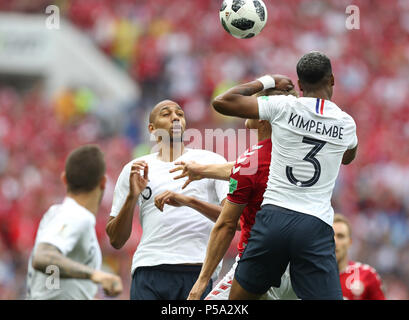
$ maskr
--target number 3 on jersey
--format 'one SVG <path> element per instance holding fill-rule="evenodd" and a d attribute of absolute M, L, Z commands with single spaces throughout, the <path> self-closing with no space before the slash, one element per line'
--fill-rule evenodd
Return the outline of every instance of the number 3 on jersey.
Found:
<path fill-rule="evenodd" d="M 315 170 L 312 178 L 306 181 L 300 181 L 294 177 L 293 172 L 293 168 L 289 166 L 286 166 L 286 174 L 289 181 L 293 184 L 300 187 L 310 187 L 314 185 L 319 180 L 321 172 L 321 166 L 319 162 L 315 157 L 319 151 L 323 148 L 326 143 L 327 142 L 316 139 L 305 137 L 304 136 L 302 142 L 308 144 L 315 145 L 312 149 L 302 160 L 309 162 L 313 165 Z"/>

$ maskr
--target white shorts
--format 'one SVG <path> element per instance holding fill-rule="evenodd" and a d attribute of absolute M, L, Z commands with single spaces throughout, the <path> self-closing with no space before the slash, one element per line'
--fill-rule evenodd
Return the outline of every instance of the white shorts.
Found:
<path fill-rule="evenodd" d="M 292 288 L 290 278 L 289 269 L 288 265 L 285 271 L 281 278 L 281 283 L 279 288 L 271 287 L 259 300 L 296 300 L 298 299 Z M 235 271 L 239 259 L 238 255 L 235 262 L 229 271 L 224 277 L 212 290 L 205 298 L 205 300 L 228 300 L 231 287 L 234 276 Z"/>

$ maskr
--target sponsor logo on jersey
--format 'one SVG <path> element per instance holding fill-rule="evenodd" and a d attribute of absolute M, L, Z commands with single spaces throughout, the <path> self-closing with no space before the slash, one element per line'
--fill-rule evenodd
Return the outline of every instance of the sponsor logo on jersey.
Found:
<path fill-rule="evenodd" d="M 233 194 L 236 189 L 237 189 L 238 181 L 232 178 L 230 178 L 229 187 L 229 193 L 232 194 Z"/>

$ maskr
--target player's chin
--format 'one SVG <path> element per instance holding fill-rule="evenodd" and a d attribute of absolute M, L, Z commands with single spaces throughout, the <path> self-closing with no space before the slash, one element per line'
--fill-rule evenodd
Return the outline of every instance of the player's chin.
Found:
<path fill-rule="evenodd" d="M 183 140 L 183 131 L 171 131 L 170 133 L 170 137 L 171 141 L 176 142 L 182 142 Z"/>

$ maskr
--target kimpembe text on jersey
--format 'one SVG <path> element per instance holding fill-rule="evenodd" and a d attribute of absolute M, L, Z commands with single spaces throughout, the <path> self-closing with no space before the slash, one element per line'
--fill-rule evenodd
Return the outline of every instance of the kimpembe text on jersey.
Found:
<path fill-rule="evenodd" d="M 343 132 L 344 128 L 339 126 L 333 125 L 329 126 L 322 122 L 313 120 L 313 119 L 306 120 L 301 116 L 295 113 L 291 113 L 291 114 L 287 123 L 295 127 L 304 129 L 310 132 L 313 132 L 318 134 L 325 135 L 329 137 L 343 139 Z"/>

